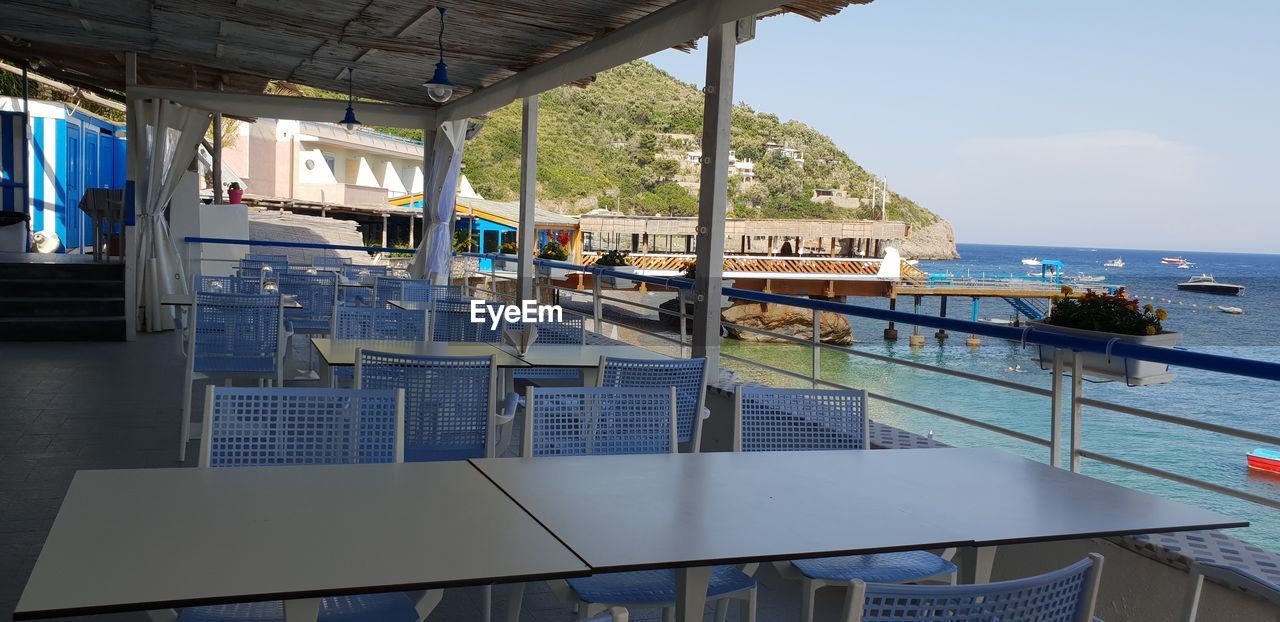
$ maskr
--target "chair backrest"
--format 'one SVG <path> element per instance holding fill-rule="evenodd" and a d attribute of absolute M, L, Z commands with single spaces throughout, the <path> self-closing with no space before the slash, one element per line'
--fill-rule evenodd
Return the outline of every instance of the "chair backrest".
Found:
<path fill-rule="evenodd" d="M 279 273 L 287 270 L 287 262 L 264 261 L 258 260 L 244 259 L 240 261 L 238 269 L 238 276 L 245 279 L 262 281 L 272 279 Z"/>
<path fill-rule="evenodd" d="M 404 435 L 405 439 L 405 460 L 410 462 L 495 457 L 495 391 L 497 374 L 493 356 L 472 357 L 413 356 L 357 349 L 354 386 L 365 389 L 402 389 L 405 393 Z"/>
<path fill-rule="evenodd" d="M 597 377 L 597 385 L 603 387 L 675 387 L 677 391 L 677 437 L 681 443 L 691 443 L 694 451 L 699 449 L 702 424 L 701 412 L 705 400 L 706 386 L 706 360 L 702 358 L 654 360 L 601 357 Z"/>
<path fill-rule="evenodd" d="M 403 287 L 406 280 L 398 278 L 386 276 L 376 276 L 374 280 L 374 306 L 381 307 L 386 306 L 390 300 L 401 300 Z"/>
<path fill-rule="evenodd" d="M 482 322 L 472 322 L 472 299 L 447 297 L 435 300 L 432 309 L 432 325 L 431 340 L 438 342 L 480 342 L 499 343 L 506 324 L 500 319 L 496 329 L 492 328 L 491 320 L 486 313 Z M 492 303 L 483 301 L 486 307 Z"/>
<path fill-rule="evenodd" d="M 335 320 L 332 334 L 334 339 L 368 339 L 425 341 L 426 312 L 389 308 L 355 307 L 337 307 L 334 316 Z"/>
<path fill-rule="evenodd" d="M 1088 557 L 1067 567 L 1041 575 L 1009 581 L 972 585 L 933 585 L 869 584 L 855 579 L 850 597 L 854 622 L 904 622 L 925 619 L 938 622 L 989 622 L 995 620 L 1014 622 L 1024 621 L 1045 622 L 1089 622 L 1093 616 L 1103 563 L 1102 555 L 1091 553 Z"/>
<path fill-rule="evenodd" d="M 425 303 L 429 309 L 434 301 L 443 298 L 459 298 L 463 297 L 461 285 L 435 285 L 424 279 L 409 279 L 404 281 L 400 294 L 402 301 Z"/>
<path fill-rule="evenodd" d="M 522 453 L 523 457 L 550 456 L 674 453 L 677 449 L 675 412 L 677 396 L 675 388 L 547 388 L 529 387 L 526 398 L 526 411 Z"/>
<path fill-rule="evenodd" d="M 538 330 L 536 343 L 568 345 L 580 345 L 585 343 L 586 335 L 583 316 L 569 315 L 558 322 L 535 322 Z M 507 323 L 507 330 L 522 330 L 523 322 Z"/>
<path fill-rule="evenodd" d="M 254 261 L 258 261 L 271 264 L 277 264 L 288 265 L 288 256 L 283 254 L 249 253 L 245 255 L 244 259 Z"/>
<path fill-rule="evenodd" d="M 865 391 L 843 390 L 785 389 L 756 386 L 740 386 L 735 393 L 734 424 L 734 451 L 763 451 L 868 449 L 869 432 Z"/>
<path fill-rule="evenodd" d="M 287 320 L 327 326 L 331 324 L 332 318 L 337 302 L 337 275 L 333 273 L 319 272 L 315 274 L 291 271 L 280 274 L 278 278 L 278 290 L 280 294 L 292 295 L 302 307 L 301 309 L 284 309 L 284 315 Z"/>
<path fill-rule="evenodd" d="M 365 265 L 347 264 L 342 267 L 344 275 L 348 278 L 361 280 L 379 276 L 386 276 L 390 269 L 384 265 Z"/>
<path fill-rule="evenodd" d="M 318 268 L 341 268 L 352 263 L 352 259 L 336 256 L 314 256 L 312 259 L 312 266 Z"/>
<path fill-rule="evenodd" d="M 188 352 L 193 352 L 192 369 L 199 372 L 248 372 L 259 373 L 278 372 L 283 334 L 282 300 L 278 294 L 225 294 L 197 293 L 193 307 L 193 329 L 190 335 Z"/>
<path fill-rule="evenodd" d="M 196 287 L 196 292 L 201 293 L 248 294 L 256 294 L 261 293 L 261 284 L 259 280 L 244 279 L 236 276 L 208 276 L 202 275 L 197 278 Z"/>
<path fill-rule="evenodd" d="M 386 463 L 403 462 L 403 391 L 387 390 L 211 387 L 207 389 L 200 465 L 206 467 L 328 464 Z"/>

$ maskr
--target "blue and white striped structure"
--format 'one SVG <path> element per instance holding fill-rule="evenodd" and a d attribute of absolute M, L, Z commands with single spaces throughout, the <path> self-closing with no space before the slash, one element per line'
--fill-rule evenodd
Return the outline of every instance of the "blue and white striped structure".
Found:
<path fill-rule="evenodd" d="M 30 214 L 32 232 L 54 232 L 62 242 L 59 252 L 78 249 L 91 238 L 91 222 L 78 208 L 80 199 L 88 188 L 123 189 L 125 182 L 125 143 L 123 126 L 60 103 L 34 100 L 30 102 L 30 143 L 23 127 L 22 101 L 18 98 L 0 98 L 0 211 L 24 211 Z M 24 198 L 23 188 L 29 179 L 30 195 Z"/>

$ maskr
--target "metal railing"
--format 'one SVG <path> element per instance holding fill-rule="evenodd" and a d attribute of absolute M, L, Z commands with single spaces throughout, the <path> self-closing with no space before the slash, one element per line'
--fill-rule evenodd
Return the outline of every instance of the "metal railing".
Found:
<path fill-rule="evenodd" d="M 782 342 L 812 348 L 812 367 L 808 375 L 749 359 L 722 353 L 721 358 L 812 383 L 814 387 L 858 388 L 821 378 L 820 355 L 822 349 L 1050 399 L 1050 436 L 1045 438 L 889 395 L 869 393 L 870 399 L 991 432 L 1049 449 L 1049 464 L 1078 472 L 1086 459 L 1280 510 L 1279 500 L 1113 456 L 1083 447 L 1083 407 L 1091 408 L 1280 447 L 1280 436 L 1222 425 L 1083 396 L 1083 357 L 1073 356 L 1068 380 L 1065 354 L 1086 352 L 1271 381 L 1280 381 L 1280 364 L 1270 362 L 1057 333 L 1030 326 L 1020 328 L 828 301 L 766 293 L 725 287 L 721 294 L 732 299 L 780 305 L 809 310 L 814 320 L 810 340 L 724 321 L 720 322 L 726 328 L 765 335 Z M 819 327 L 822 312 L 963 333 L 1052 348 L 1050 389 L 822 342 Z M 600 334 L 606 323 L 658 339 L 684 356 L 691 344 L 685 322 L 694 316 L 685 312 L 687 295 L 694 287 L 693 281 L 678 277 L 654 277 L 602 267 L 534 259 L 535 267 L 561 269 L 592 276 L 590 288 L 565 287 L 542 277 L 537 285 L 540 289 L 590 295 L 591 313 L 566 310 L 592 320 L 592 329 Z M 678 292 L 681 302 L 675 311 L 606 293 L 602 277 L 623 279 Z M 606 302 L 677 318 L 678 336 L 650 330 L 605 317 Z M 516 260 L 497 254 L 461 253 L 465 257 L 490 260 L 489 270 L 470 272 L 488 287 L 467 283 L 471 293 L 510 299 L 515 295 L 499 292 L 499 281 L 514 281 L 514 275 L 497 267 Z M 338 250 L 383 250 L 364 247 L 206 238 L 185 238 L 190 243 L 296 247 Z"/>
<path fill-rule="evenodd" d="M 1116 358 L 1155 362 L 1174 366 L 1280 382 L 1280 364 L 1179 349 L 1148 346 L 1135 343 L 1062 334 L 1028 326 L 1020 328 L 828 301 L 773 294 L 725 287 L 721 294 L 735 300 L 774 304 L 809 310 L 813 317 L 812 338 L 805 339 L 721 320 L 722 327 L 768 336 L 777 341 L 812 348 L 813 359 L 809 375 L 722 352 L 720 358 L 811 383 L 815 387 L 859 389 L 821 378 L 820 352 L 826 350 L 1050 399 L 1050 436 L 1045 438 L 890 395 L 868 393 L 870 399 L 1001 435 L 1048 449 L 1050 465 L 1078 472 L 1086 459 L 1280 510 L 1280 500 L 1112 456 L 1083 446 L 1083 407 L 1088 407 L 1139 418 L 1271 445 L 1280 446 L 1280 436 L 1085 397 L 1083 357 L 1072 355 L 1070 364 L 1066 363 L 1067 353 L 1097 353 Z M 819 324 L 822 312 L 968 334 L 1051 348 L 1050 389 L 822 342 Z M 693 318 L 680 303 L 679 312 L 607 294 L 600 277 L 620 278 L 680 292 L 682 297 L 694 287 L 693 281 L 677 277 L 653 277 L 605 268 L 538 259 L 533 262 L 538 267 L 563 269 L 591 276 L 591 287 L 574 289 L 539 278 L 539 288 L 590 295 L 592 314 L 580 314 L 593 320 L 596 332 L 606 323 L 647 335 L 678 347 L 682 356 L 690 344 L 684 322 Z M 606 302 L 678 317 L 679 337 L 605 319 L 603 309 Z M 492 261 L 490 270 L 482 274 L 492 286 L 477 293 L 497 293 L 496 281 L 515 278 L 498 270 Z M 515 261 L 492 254 L 463 253 L 467 257 Z"/>

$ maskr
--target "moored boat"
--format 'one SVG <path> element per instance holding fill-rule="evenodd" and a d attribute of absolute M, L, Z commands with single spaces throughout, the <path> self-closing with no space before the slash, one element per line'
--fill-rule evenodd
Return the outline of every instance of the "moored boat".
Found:
<path fill-rule="evenodd" d="M 1211 275 L 1203 274 L 1201 276 L 1193 277 L 1185 282 L 1176 285 L 1179 290 L 1200 292 L 1221 295 L 1238 295 L 1244 291 L 1245 287 L 1241 285 L 1222 283 L 1217 282 Z"/>
<path fill-rule="evenodd" d="M 1121 268 L 1125 267 L 1125 263 L 1121 257 L 1117 258 L 1103 263 L 1104 267 L 1113 268 Z"/>
<path fill-rule="evenodd" d="M 1033 266 L 1039 266 L 1043 264 L 1039 259 L 1035 257 L 1021 259 L 1021 263 L 1024 265 Z"/>
<path fill-rule="evenodd" d="M 1161 262 L 1165 264 L 1179 264 L 1188 263 L 1187 259 L 1180 257 L 1163 257 Z"/>
<path fill-rule="evenodd" d="M 1229 306 L 1218 306 L 1219 310 L 1227 314 L 1240 315 L 1244 313 L 1243 309 L 1239 307 Z"/>
<path fill-rule="evenodd" d="M 1280 473 L 1280 451 L 1262 448 L 1259 448 L 1252 451 L 1247 454 L 1247 464 L 1249 468 L 1271 472 Z"/>

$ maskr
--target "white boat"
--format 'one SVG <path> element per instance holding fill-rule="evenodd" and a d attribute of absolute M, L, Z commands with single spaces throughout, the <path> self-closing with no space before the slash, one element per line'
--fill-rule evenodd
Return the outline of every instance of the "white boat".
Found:
<path fill-rule="evenodd" d="M 1078 276 L 1070 277 L 1069 280 L 1076 282 L 1086 283 L 1091 282 L 1101 282 L 1106 280 L 1106 276 L 1092 276 L 1080 275 Z"/>
<path fill-rule="evenodd" d="M 1244 313 L 1243 309 L 1239 307 L 1229 306 L 1218 306 L 1219 310 L 1227 314 L 1240 315 Z"/>
<path fill-rule="evenodd" d="M 1164 264 L 1183 264 L 1189 262 L 1185 258 L 1179 257 L 1163 257 L 1161 261 Z"/>
<path fill-rule="evenodd" d="M 1241 285 L 1222 283 L 1217 282 L 1214 277 L 1203 273 L 1201 276 L 1191 278 L 1187 281 L 1177 285 L 1178 290 L 1182 290 L 1223 295 L 1238 295 L 1244 291 L 1245 287 Z"/>
<path fill-rule="evenodd" d="M 1178 269 L 1190 269 L 1190 264 L 1185 262 L 1179 264 L 1175 267 Z"/>
<path fill-rule="evenodd" d="M 999 325 L 1011 325 L 1015 322 L 1009 319 L 1003 318 L 980 318 L 979 321 L 981 322 Z"/>
<path fill-rule="evenodd" d="M 1111 260 L 1104 263 L 1104 267 L 1113 268 L 1121 268 L 1125 267 L 1125 263 L 1122 258 L 1118 258 Z"/>
<path fill-rule="evenodd" d="M 1043 264 L 1039 259 L 1035 257 L 1021 259 L 1021 263 L 1024 265 L 1033 266 L 1039 266 Z"/>

